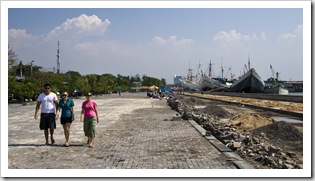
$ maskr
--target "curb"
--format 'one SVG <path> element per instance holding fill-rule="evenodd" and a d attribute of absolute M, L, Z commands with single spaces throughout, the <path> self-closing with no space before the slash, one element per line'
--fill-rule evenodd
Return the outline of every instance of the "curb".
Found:
<path fill-rule="evenodd" d="M 193 120 L 188 120 L 191 125 L 203 136 L 214 146 L 221 152 L 228 157 L 228 161 L 230 161 L 239 169 L 255 169 L 255 168 L 244 160 L 237 154 L 227 147 L 220 141 L 213 136 L 212 136 L 210 131 L 207 131 L 197 123 Z"/>

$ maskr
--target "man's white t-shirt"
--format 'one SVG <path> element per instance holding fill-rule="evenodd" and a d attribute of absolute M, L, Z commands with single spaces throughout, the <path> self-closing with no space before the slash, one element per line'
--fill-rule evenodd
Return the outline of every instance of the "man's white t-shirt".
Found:
<path fill-rule="evenodd" d="M 41 109 L 41 113 L 55 113 L 54 101 L 58 99 L 55 93 L 51 92 L 49 95 L 45 95 L 45 93 L 41 93 L 38 98 L 38 101 L 42 103 Z"/>

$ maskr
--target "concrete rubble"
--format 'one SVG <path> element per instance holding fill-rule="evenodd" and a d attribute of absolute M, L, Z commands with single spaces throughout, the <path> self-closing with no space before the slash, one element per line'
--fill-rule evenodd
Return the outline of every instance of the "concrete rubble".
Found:
<path fill-rule="evenodd" d="M 297 156 L 297 154 L 291 151 L 286 151 L 268 142 L 267 135 L 263 132 L 257 135 L 253 134 L 252 130 L 239 130 L 233 125 L 225 121 L 223 121 L 217 116 L 213 114 L 207 114 L 199 109 L 195 109 L 193 105 L 189 105 L 184 102 L 182 102 L 175 97 L 168 99 L 168 103 L 171 108 L 179 112 L 183 120 L 193 120 L 200 125 L 206 130 L 211 132 L 211 134 L 219 140 L 229 148 L 235 152 L 243 158 L 247 160 L 251 160 L 251 163 L 255 163 L 255 167 L 260 168 L 283 169 L 303 169 L 303 156 Z"/>

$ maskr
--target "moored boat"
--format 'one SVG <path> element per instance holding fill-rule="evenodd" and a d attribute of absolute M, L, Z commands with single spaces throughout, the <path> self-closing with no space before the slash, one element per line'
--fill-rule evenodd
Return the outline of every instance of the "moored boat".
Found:
<path fill-rule="evenodd" d="M 193 76 L 192 70 L 194 69 L 190 68 L 188 70 L 188 74 L 186 78 L 185 77 L 181 79 L 180 78 L 181 85 L 183 89 L 183 90 L 188 91 L 200 91 L 200 87 L 198 83 L 198 72 L 196 76 Z"/>
<path fill-rule="evenodd" d="M 181 79 L 181 81 L 180 79 L 181 85 L 183 89 L 183 90 L 188 91 L 199 91 L 200 88 L 199 85 L 196 84 L 191 82 L 190 81 L 185 79 Z"/>
<path fill-rule="evenodd" d="M 280 95 L 288 95 L 289 93 L 288 89 L 283 86 L 284 85 L 278 84 L 273 84 L 275 85 L 267 86 L 265 87 L 264 92 L 264 93 L 268 93 Z"/>
<path fill-rule="evenodd" d="M 263 82 L 265 82 L 265 86 L 264 93 L 269 93 L 281 95 L 287 95 L 289 94 L 289 90 L 285 87 L 286 82 L 284 81 L 279 81 L 279 74 L 277 71 L 276 75 L 276 79 L 274 73 L 275 72 L 271 64 L 270 67 L 272 73 L 272 77 L 270 78 L 266 81 Z"/>
<path fill-rule="evenodd" d="M 200 80 L 200 86 L 201 90 L 206 91 L 218 91 L 218 92 L 222 91 L 226 91 L 229 87 L 229 86 L 216 80 L 211 78 L 207 75 L 203 74 Z"/>
<path fill-rule="evenodd" d="M 254 93 L 261 93 L 264 91 L 265 85 L 264 81 L 263 81 L 254 68 L 251 68 L 239 79 L 235 82 L 234 82 L 230 88 L 230 91 L 233 92 L 237 92 Z"/>
<path fill-rule="evenodd" d="M 230 86 L 225 83 L 227 82 L 222 82 L 213 78 L 212 77 L 212 64 L 210 59 L 209 69 L 208 67 L 209 75 L 207 75 L 204 73 L 203 72 L 199 82 L 200 88 L 203 91 L 218 91 L 216 92 L 226 91 L 229 87 Z"/>

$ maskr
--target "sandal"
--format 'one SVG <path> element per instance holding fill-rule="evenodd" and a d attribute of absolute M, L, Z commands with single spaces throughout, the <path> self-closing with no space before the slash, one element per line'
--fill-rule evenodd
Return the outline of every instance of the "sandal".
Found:
<path fill-rule="evenodd" d="M 51 139 L 51 144 L 55 144 L 55 140 L 53 139 Z"/>
<path fill-rule="evenodd" d="M 48 146 L 48 143 L 45 143 L 44 146 Z"/>
<path fill-rule="evenodd" d="M 70 144 L 66 143 L 62 145 L 65 147 L 69 147 L 69 145 Z"/>

